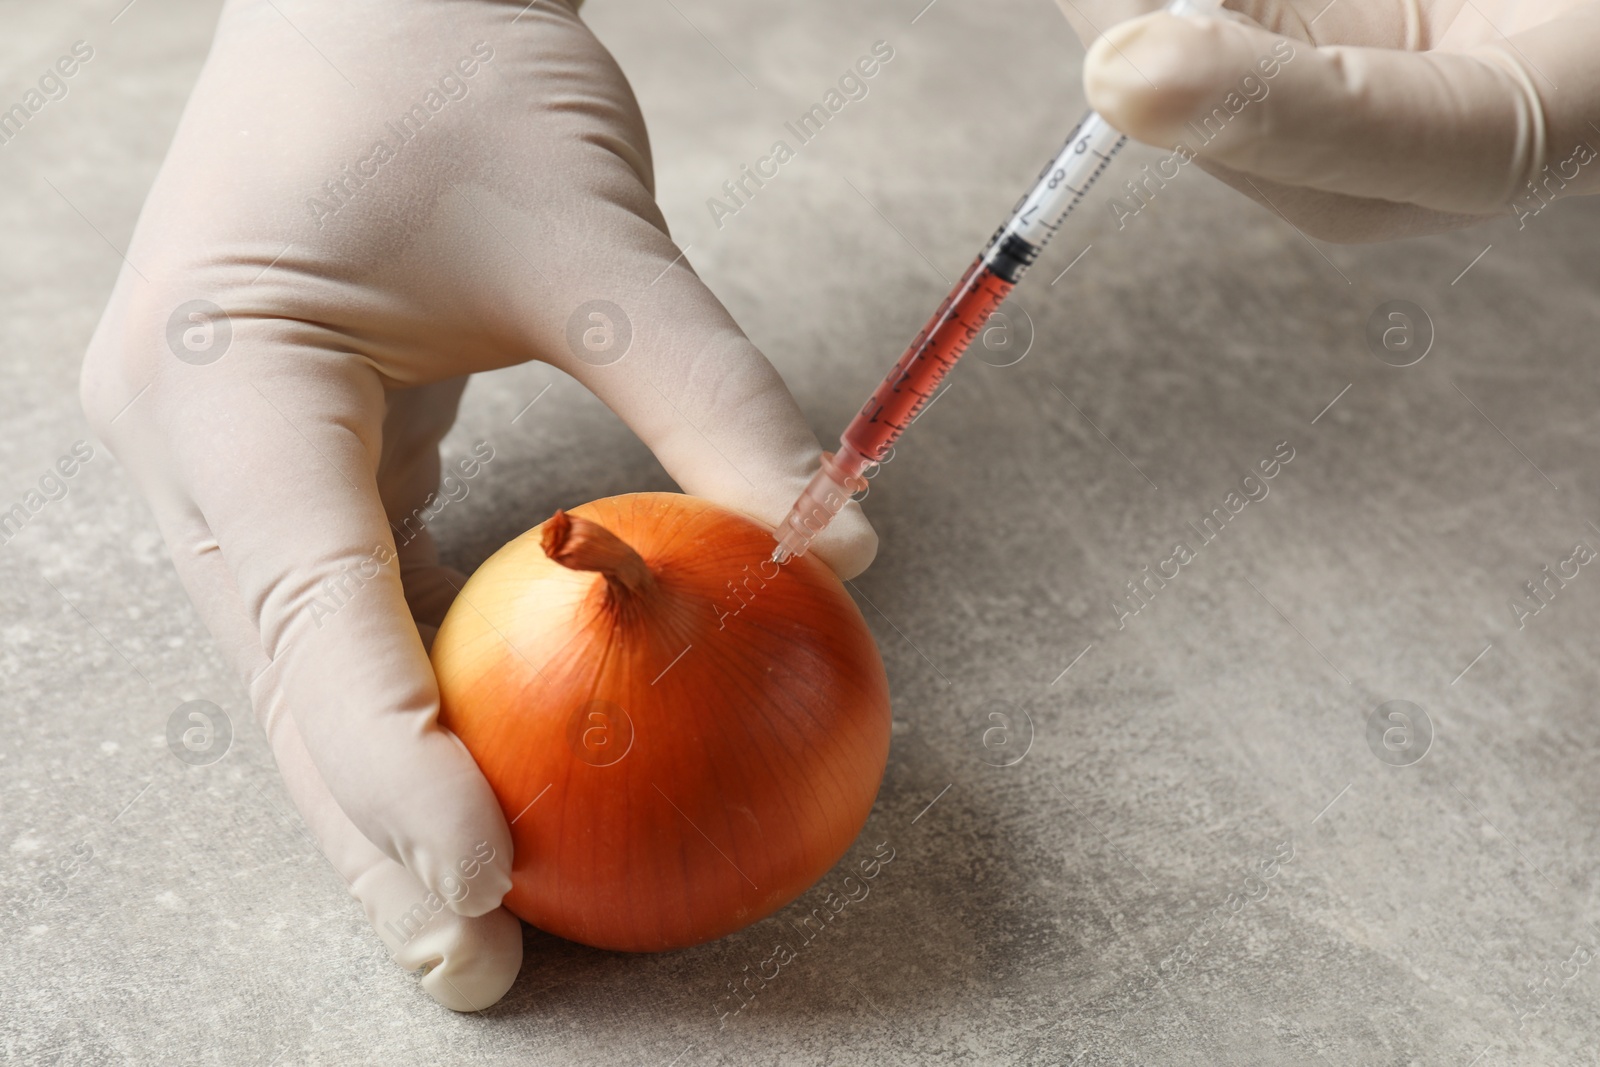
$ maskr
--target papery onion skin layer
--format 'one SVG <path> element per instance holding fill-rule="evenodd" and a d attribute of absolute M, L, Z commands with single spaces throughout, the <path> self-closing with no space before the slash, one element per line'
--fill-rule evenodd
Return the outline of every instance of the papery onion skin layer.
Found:
<path fill-rule="evenodd" d="M 573 941 L 620 951 L 667 951 L 718 938 L 768 916 L 810 887 L 842 857 L 869 816 L 887 761 L 891 721 L 887 676 L 861 613 L 831 570 L 812 555 L 770 565 L 773 535 L 748 519 L 697 498 L 664 492 L 609 497 L 571 509 L 569 516 L 596 522 L 638 552 L 654 577 L 653 588 L 634 596 L 594 571 L 573 570 L 548 558 L 541 544 L 547 522 L 502 547 L 465 584 L 438 631 L 431 653 L 441 693 L 441 721 L 465 743 L 493 788 L 511 826 L 515 852 L 508 908 L 530 924 Z"/>

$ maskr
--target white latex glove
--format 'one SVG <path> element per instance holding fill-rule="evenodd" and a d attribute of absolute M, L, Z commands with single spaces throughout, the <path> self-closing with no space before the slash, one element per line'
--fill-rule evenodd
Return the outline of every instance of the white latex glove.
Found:
<path fill-rule="evenodd" d="M 817 465 L 818 443 L 778 375 L 682 259 L 654 202 L 647 135 L 625 77 L 569 6 L 460 0 L 229 0 L 210 54 L 135 231 L 124 267 L 86 358 L 81 391 L 91 422 L 147 496 L 187 591 L 248 685 L 291 797 L 401 965 L 430 968 L 421 984 L 455 1010 L 483 1009 L 509 989 L 521 960 L 521 927 L 500 905 L 513 858 L 505 816 L 463 745 L 437 724 L 438 694 L 423 644 L 461 584 L 424 534 L 395 551 L 391 528 L 425 504 L 441 478 L 437 445 L 453 421 L 466 374 L 539 358 L 569 373 L 608 404 L 647 443 L 682 489 L 776 525 Z M 858 508 L 850 507 L 814 546 L 845 577 L 869 564 L 877 541 Z M 627 319 L 632 339 L 621 359 L 621 322 L 574 314 L 590 300 L 610 301 Z M 228 318 L 212 325 L 174 313 L 194 299 L 214 302 Z"/>
<path fill-rule="evenodd" d="M 1111 123 L 1137 140 L 1174 150 L 1181 142 L 1197 150 L 1200 166 L 1315 237 L 1344 242 L 1372 241 L 1436 232 L 1511 213 L 1525 223 L 1554 197 L 1600 191 L 1600 61 L 1600 3 L 1566 0 L 1226 0 L 1233 17 L 1175 17 L 1156 12 L 1157 0 L 1058 0 L 1088 49 L 1083 72 L 1087 98 Z M 1189 126 L 1219 107 L 1229 116 L 1219 136 L 1204 144 Z M 1223 101 L 1231 91 L 1246 99 L 1240 79 L 1251 73 L 1267 94 L 1230 114 Z M 1269 81 L 1257 65 L 1287 38 L 1295 53 Z"/>

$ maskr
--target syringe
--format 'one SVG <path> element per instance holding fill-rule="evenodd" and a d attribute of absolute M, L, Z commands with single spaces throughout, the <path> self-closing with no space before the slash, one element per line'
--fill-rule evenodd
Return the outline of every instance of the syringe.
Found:
<path fill-rule="evenodd" d="M 896 441 L 937 393 L 939 385 L 1007 297 L 1073 208 L 1079 203 L 1128 139 L 1091 110 L 966 272 L 843 433 L 838 451 L 822 453 L 821 465 L 776 533 L 777 547 L 771 558 L 780 564 L 807 551 L 811 543 L 854 494 L 866 490 L 865 472 L 888 456 Z M 1204 14 L 1216 8 L 1218 0 L 1173 0 L 1163 10 L 1176 15 Z"/>

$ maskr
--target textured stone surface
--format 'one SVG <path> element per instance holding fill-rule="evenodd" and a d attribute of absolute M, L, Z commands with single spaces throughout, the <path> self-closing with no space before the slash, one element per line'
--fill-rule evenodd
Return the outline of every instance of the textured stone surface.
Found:
<path fill-rule="evenodd" d="M 1593 767 L 1600 577 L 1587 567 L 1521 630 L 1508 603 L 1581 540 L 1600 548 L 1593 353 L 1600 204 L 1565 202 L 1528 221 L 1380 248 L 1314 247 L 1272 215 L 1187 171 L 1119 231 L 1102 188 L 1017 294 L 1035 337 L 1023 360 L 966 364 L 874 486 L 866 506 L 884 538 L 879 563 L 854 585 L 889 667 L 897 723 L 887 782 L 851 865 L 886 840 L 896 853 L 870 891 L 738 1013 L 728 987 L 770 954 L 778 920 L 695 950 L 642 959 L 591 951 L 529 931 L 524 975 L 499 1007 L 473 1018 L 440 1010 L 393 965 L 289 808 L 244 697 L 185 602 L 148 514 L 103 448 L 0 554 L 0 851 L 0 1061 L 23 1064 L 654 1064 L 1055 1063 L 1420 1064 L 1591 1063 L 1600 1026 Z M 630 73 L 652 129 L 663 208 L 695 265 L 779 366 L 820 432 L 835 434 L 1080 111 L 1076 44 L 1046 0 L 939 0 L 881 4 L 591 0 L 587 16 Z M 13 4 L 0 15 L 0 104 L 8 105 L 75 39 L 90 40 L 97 56 L 0 156 L 0 509 L 11 506 L 87 431 L 74 398 L 79 359 L 208 42 L 210 2 Z M 491 438 L 498 456 L 479 492 L 438 520 L 446 553 L 467 568 L 558 505 L 671 483 L 615 419 L 567 378 L 535 365 L 474 381 L 450 448 Z M 812 144 L 719 229 L 705 203 L 879 38 L 897 56 Z M 1373 309 L 1398 298 L 1426 308 L 1438 336 L 1420 364 L 1398 369 L 1375 359 L 1364 336 Z M 197 697 L 225 707 L 238 736 L 220 763 L 187 767 L 168 753 L 167 716 Z M 1421 706 L 1434 737 L 1419 763 L 1390 766 L 1368 744 L 1368 718 L 1390 699 Z M 1282 441 L 1295 456 L 1210 545 L 1191 529 Z M 1182 539 L 1195 558 L 1120 628 L 1113 604 Z M 1160 154 L 1138 149 L 1118 164 L 1120 176 Z M 787 915 L 818 905 L 841 868 Z"/>

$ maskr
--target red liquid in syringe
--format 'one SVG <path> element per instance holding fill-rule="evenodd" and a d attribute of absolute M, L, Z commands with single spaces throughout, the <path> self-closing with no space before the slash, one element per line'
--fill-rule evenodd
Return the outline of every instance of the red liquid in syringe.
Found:
<path fill-rule="evenodd" d="M 843 434 L 842 441 L 873 462 L 882 462 L 897 439 L 938 392 L 939 385 L 1016 285 L 988 269 L 981 257 L 974 262 Z"/>

